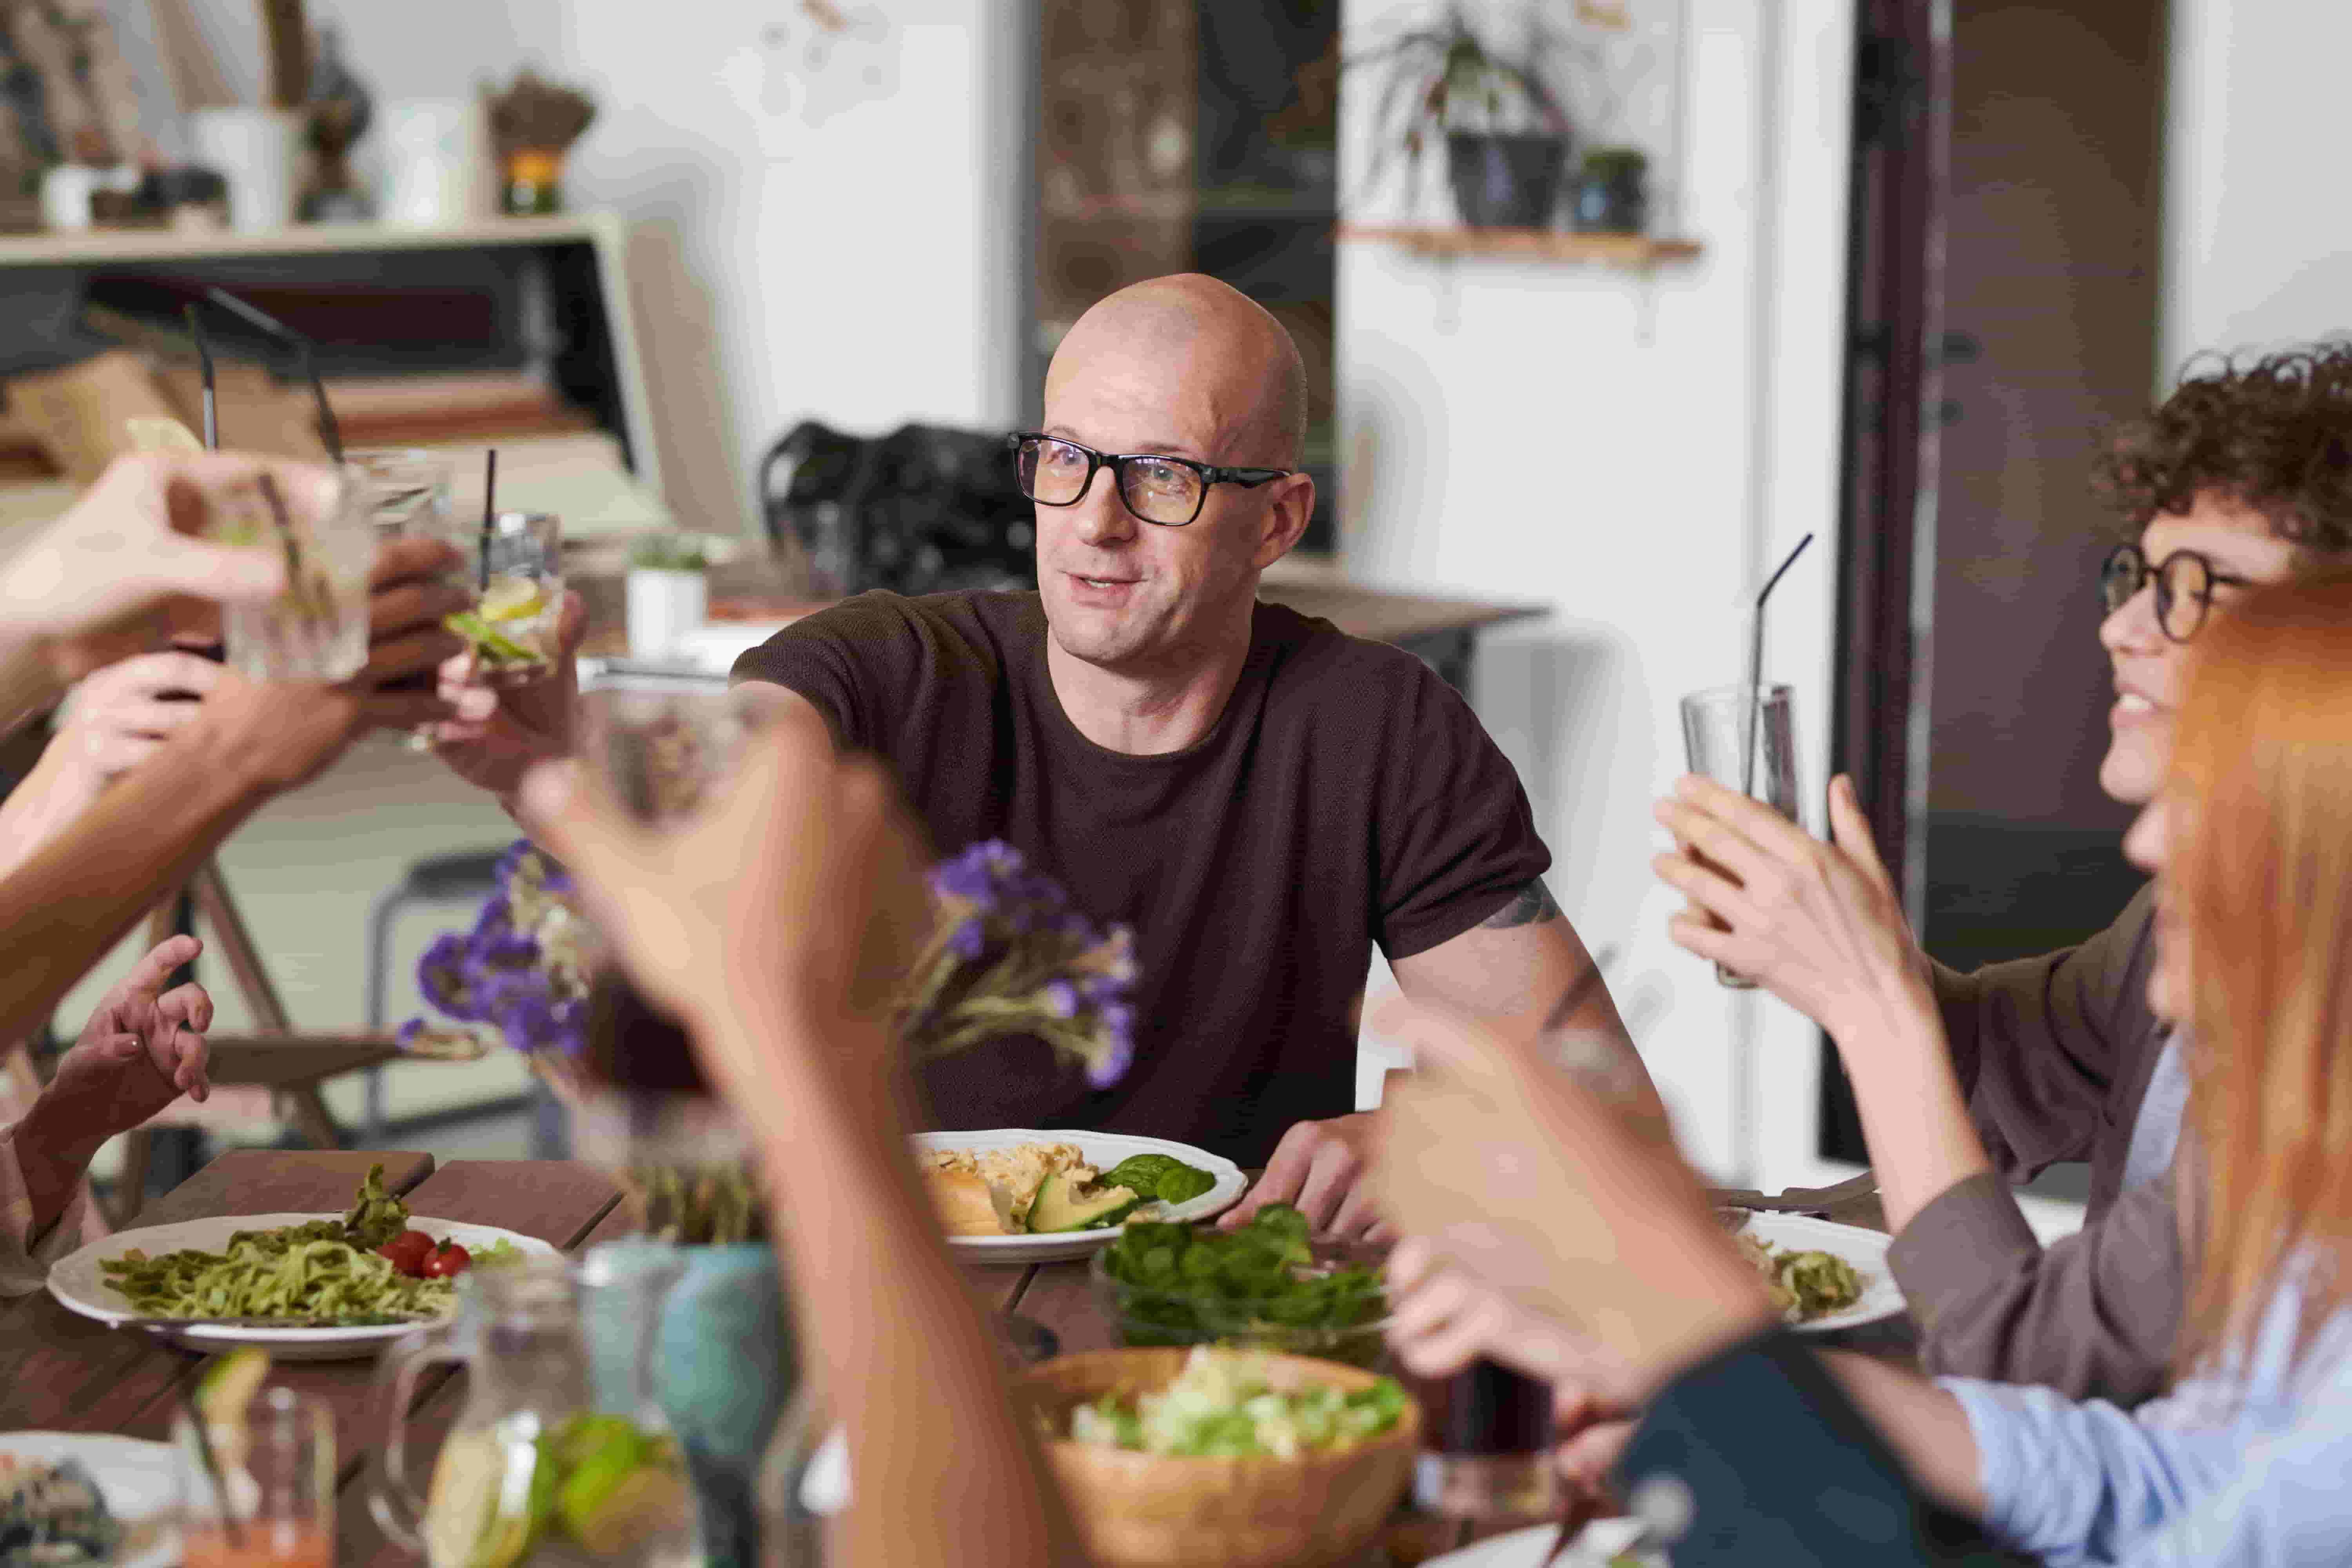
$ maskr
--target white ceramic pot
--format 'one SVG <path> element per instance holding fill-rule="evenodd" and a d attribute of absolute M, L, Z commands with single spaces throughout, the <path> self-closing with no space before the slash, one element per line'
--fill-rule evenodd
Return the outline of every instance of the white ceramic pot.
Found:
<path fill-rule="evenodd" d="M 216 106 L 195 110 L 188 118 L 194 163 L 219 173 L 227 182 L 231 226 L 235 230 L 251 232 L 280 229 L 293 221 L 302 159 L 301 118 L 296 111 L 248 106 Z"/>
<path fill-rule="evenodd" d="M 626 575 L 626 616 L 629 654 L 634 659 L 662 659 L 671 655 L 683 636 L 702 626 L 707 616 L 707 575 L 700 572 L 632 568 Z"/>
<path fill-rule="evenodd" d="M 385 222 L 426 226 L 459 225 L 489 216 L 493 205 L 488 129 L 481 104 L 472 100 L 411 100 L 384 105 L 377 130 L 383 172 L 378 211 Z"/>

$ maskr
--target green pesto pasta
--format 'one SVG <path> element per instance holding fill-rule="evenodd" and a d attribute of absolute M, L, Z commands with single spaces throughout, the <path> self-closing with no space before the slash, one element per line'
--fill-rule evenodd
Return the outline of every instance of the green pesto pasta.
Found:
<path fill-rule="evenodd" d="M 410 1278 L 372 1249 L 377 1235 L 396 1235 L 407 1219 L 406 1207 L 383 1193 L 380 1166 L 372 1169 L 353 1209 L 344 1221 L 319 1220 L 277 1229 L 236 1232 L 221 1254 L 189 1248 L 150 1258 L 137 1248 L 100 1263 L 107 1287 L 123 1295 L 142 1317 L 174 1319 L 257 1317 L 300 1319 L 324 1324 L 431 1318 L 447 1313 L 455 1302 L 450 1280 Z"/>

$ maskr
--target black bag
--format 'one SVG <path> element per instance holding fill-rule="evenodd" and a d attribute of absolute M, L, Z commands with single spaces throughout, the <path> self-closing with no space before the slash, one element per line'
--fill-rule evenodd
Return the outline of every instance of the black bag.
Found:
<path fill-rule="evenodd" d="M 911 425 L 877 439 L 851 437 L 811 420 L 790 431 L 772 447 L 761 464 L 760 487 L 766 524 L 772 541 L 796 540 L 810 558 L 817 586 L 848 595 L 877 587 L 908 595 L 970 589 L 1034 588 L 1034 504 L 1020 494 L 1003 435 Z"/>

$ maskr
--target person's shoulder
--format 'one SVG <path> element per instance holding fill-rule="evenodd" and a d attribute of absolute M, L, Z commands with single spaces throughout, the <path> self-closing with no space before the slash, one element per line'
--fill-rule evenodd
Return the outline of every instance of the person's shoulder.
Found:
<path fill-rule="evenodd" d="M 1272 659 L 1276 688 L 1286 698 L 1344 705 L 1373 699 L 1391 702 L 1431 690 L 1452 692 L 1426 662 L 1403 647 L 1349 634 L 1328 621 L 1267 600 L 1257 605 L 1255 639 Z"/>
<path fill-rule="evenodd" d="M 887 657 L 892 650 L 926 649 L 945 655 L 972 657 L 995 664 L 1021 637 L 1036 604 L 1036 594 L 1015 591 L 963 591 L 909 596 L 885 590 L 869 590 L 815 611 L 786 626 L 738 663 L 739 672 L 758 667 L 765 654 L 788 655 L 793 648 L 832 644 L 854 655 Z"/>

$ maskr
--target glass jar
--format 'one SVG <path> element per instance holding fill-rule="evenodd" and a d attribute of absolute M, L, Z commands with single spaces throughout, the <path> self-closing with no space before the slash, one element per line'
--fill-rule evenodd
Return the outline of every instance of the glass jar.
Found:
<path fill-rule="evenodd" d="M 387 1354 L 377 1377 L 377 1410 L 385 1430 L 371 1487 L 371 1508 L 389 1535 L 437 1568 L 516 1568 L 524 1563 L 605 1564 L 617 1568 L 691 1568 L 701 1560 L 683 1456 L 651 1392 L 649 1363 L 661 1297 L 676 1276 L 673 1268 L 603 1268 L 593 1257 L 579 1272 L 547 1259 L 478 1268 L 467 1274 L 456 1319 L 404 1338 Z M 404 1426 L 423 1369 L 452 1360 L 467 1369 L 466 1404 L 445 1442 L 425 1498 L 417 1498 L 405 1473 Z M 583 1333 L 583 1313 L 597 1324 L 626 1324 L 625 1334 Z"/>

